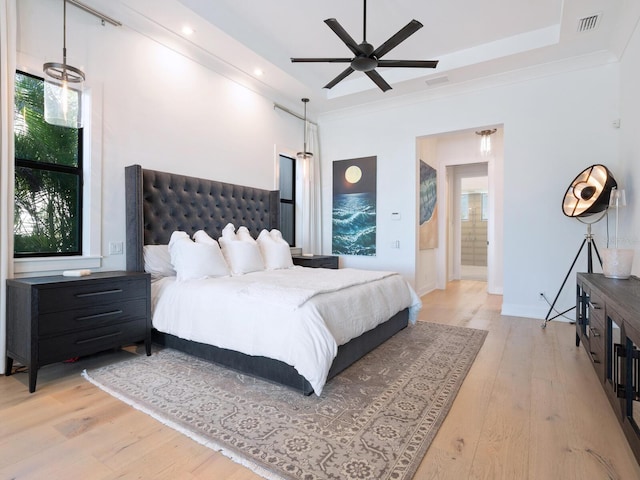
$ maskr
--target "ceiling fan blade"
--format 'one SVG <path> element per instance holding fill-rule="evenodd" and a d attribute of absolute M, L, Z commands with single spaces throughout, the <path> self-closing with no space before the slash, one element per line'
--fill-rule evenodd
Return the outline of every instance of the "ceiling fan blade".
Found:
<path fill-rule="evenodd" d="M 345 44 L 356 56 L 362 53 L 357 43 L 346 31 L 339 23 L 335 18 L 329 18 L 324 21 Z"/>
<path fill-rule="evenodd" d="M 346 69 L 339 75 L 326 85 L 323 88 L 331 89 L 333 87 L 352 73 L 355 71 L 350 67 L 349 67 Z"/>
<path fill-rule="evenodd" d="M 384 92 L 393 88 L 374 70 L 370 71 L 366 71 L 365 74 Z"/>
<path fill-rule="evenodd" d="M 414 19 L 385 42 L 378 47 L 373 53 L 373 57 L 380 58 L 417 31 L 424 26 L 420 22 Z"/>
<path fill-rule="evenodd" d="M 349 63 L 354 59 L 346 58 L 291 58 L 291 62 L 295 63 L 298 62 L 317 62 L 338 63 Z"/>
<path fill-rule="evenodd" d="M 378 67 L 394 67 L 417 68 L 436 68 L 438 61 L 428 60 L 378 60 Z"/>

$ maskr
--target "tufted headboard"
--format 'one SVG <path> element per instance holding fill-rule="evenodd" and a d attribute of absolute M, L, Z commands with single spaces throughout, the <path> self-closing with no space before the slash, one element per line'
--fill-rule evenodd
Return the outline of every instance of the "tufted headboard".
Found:
<path fill-rule="evenodd" d="M 169 173 L 144 169 L 139 165 L 125 166 L 126 216 L 126 257 L 127 271 L 144 271 L 143 246 L 154 244 L 168 244 L 172 232 L 178 230 L 184 231 L 191 235 L 202 228 L 213 238 L 218 238 L 225 225 L 231 223 L 238 227 L 245 225 L 255 238 L 262 229 L 279 228 L 279 192 L 260 189 Z"/>

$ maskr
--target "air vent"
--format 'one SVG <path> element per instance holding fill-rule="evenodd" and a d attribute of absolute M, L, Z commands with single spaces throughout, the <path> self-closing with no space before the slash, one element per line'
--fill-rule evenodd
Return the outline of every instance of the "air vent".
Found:
<path fill-rule="evenodd" d="M 594 30 L 599 25 L 601 13 L 596 14 L 581 18 L 578 21 L 578 25 L 577 32 L 579 33 Z"/>
<path fill-rule="evenodd" d="M 425 82 L 428 86 L 433 86 L 443 84 L 448 82 L 449 81 L 448 76 L 444 75 L 426 79 Z"/>

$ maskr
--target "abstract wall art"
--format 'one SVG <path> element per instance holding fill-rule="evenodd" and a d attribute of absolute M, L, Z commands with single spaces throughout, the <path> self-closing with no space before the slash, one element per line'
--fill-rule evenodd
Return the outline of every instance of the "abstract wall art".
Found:
<path fill-rule="evenodd" d="M 437 248 L 438 244 L 437 207 L 437 171 L 432 167 L 422 160 L 420 160 L 420 194 L 419 241 L 419 246 L 420 250 Z"/>

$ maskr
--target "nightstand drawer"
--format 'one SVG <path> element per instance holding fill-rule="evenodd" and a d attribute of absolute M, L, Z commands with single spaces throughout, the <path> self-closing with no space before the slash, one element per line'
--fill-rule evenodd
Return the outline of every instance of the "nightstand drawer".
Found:
<path fill-rule="evenodd" d="M 339 269 L 339 261 L 338 256 L 323 255 L 319 255 L 307 256 L 303 255 L 301 256 L 292 256 L 292 258 L 294 265 L 313 268 L 318 268 Z"/>
<path fill-rule="evenodd" d="M 78 282 L 59 287 L 41 289 L 39 293 L 39 314 L 75 309 L 90 305 L 102 305 L 115 303 L 134 298 L 144 298 L 146 294 L 146 280 L 141 280 L 98 282 Z"/>
<path fill-rule="evenodd" d="M 39 341 L 39 359 L 42 365 L 64 360 L 68 358 L 85 355 L 105 350 L 136 341 L 144 340 L 147 334 L 147 327 L 146 319 L 70 333 L 65 335 L 48 337 Z"/>
<path fill-rule="evenodd" d="M 80 309 L 56 312 L 41 315 L 39 321 L 39 335 L 47 335 L 82 329 L 87 329 L 120 323 L 136 319 L 146 318 L 147 306 L 146 298 L 141 298 L 132 300 L 102 305 L 91 305 Z"/>

